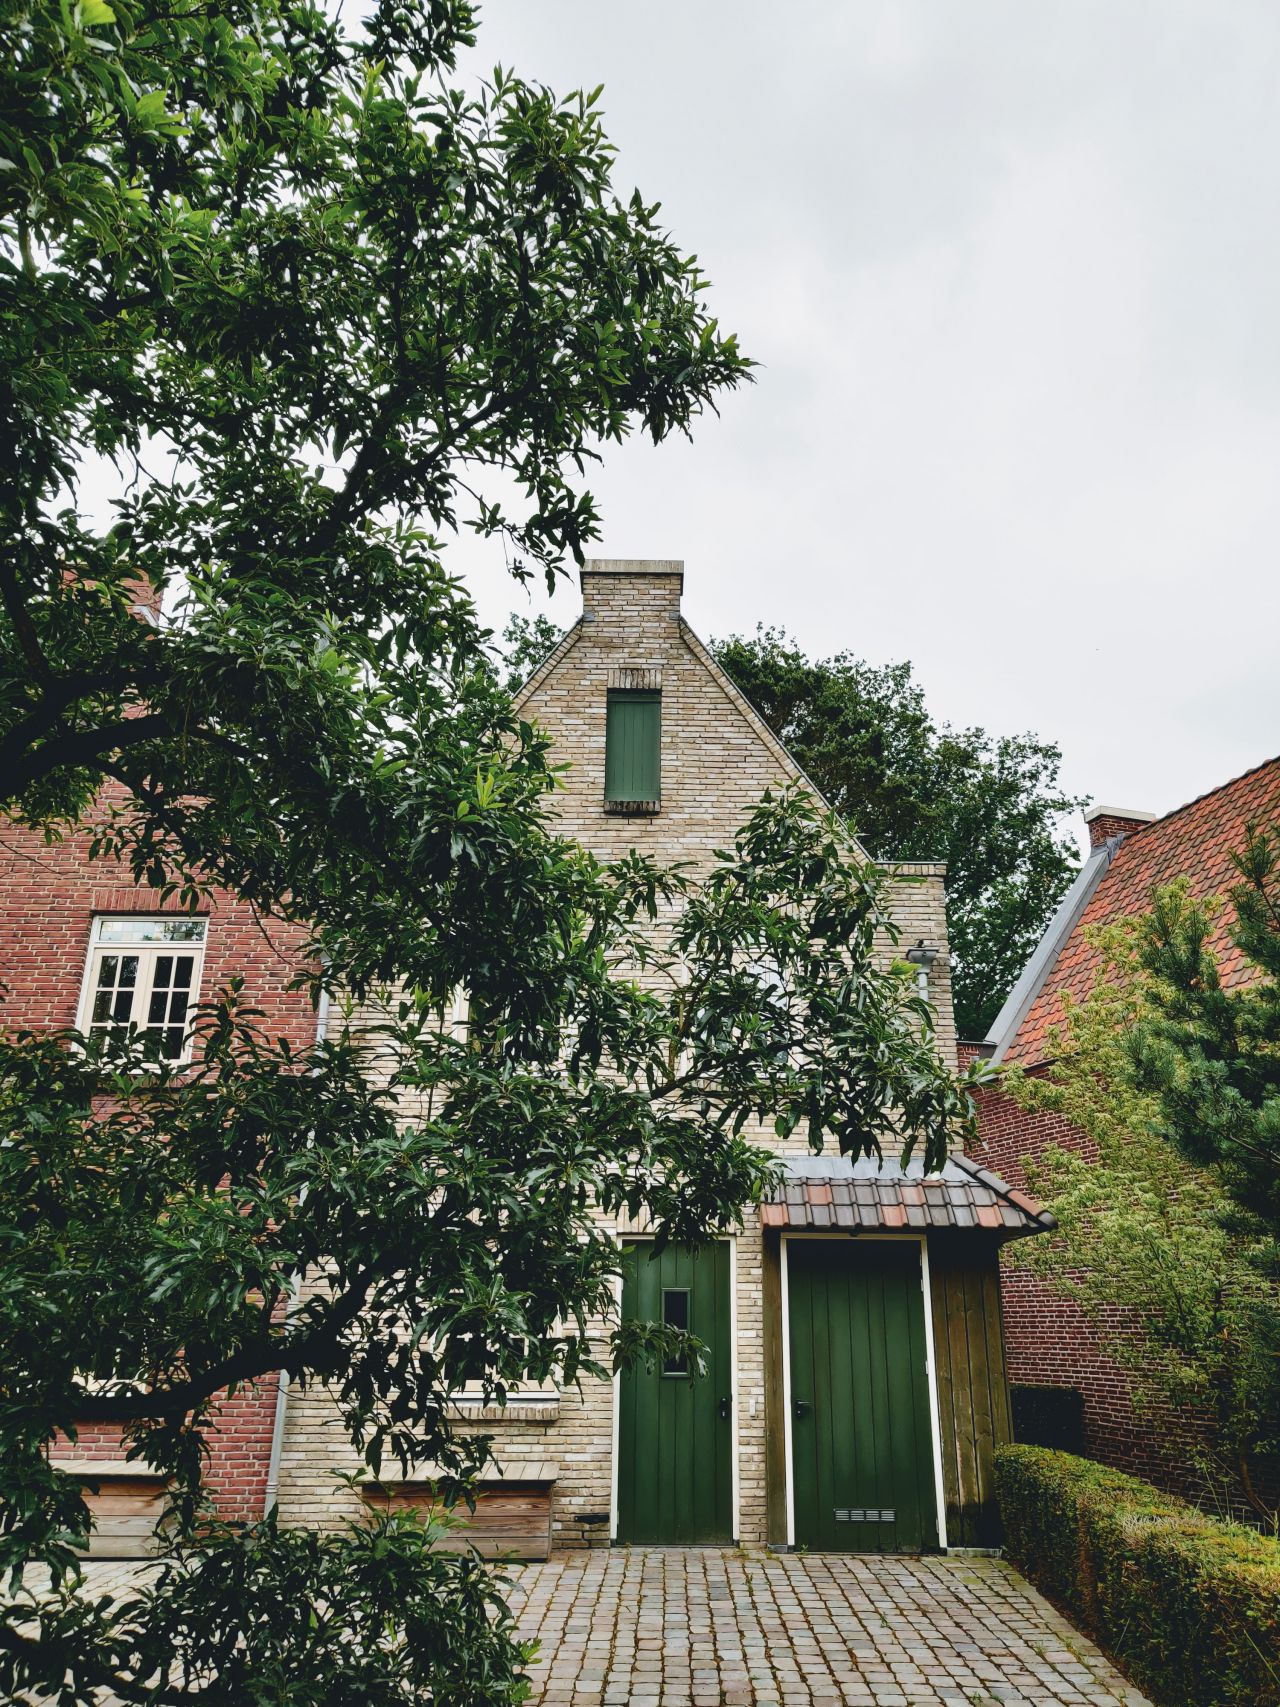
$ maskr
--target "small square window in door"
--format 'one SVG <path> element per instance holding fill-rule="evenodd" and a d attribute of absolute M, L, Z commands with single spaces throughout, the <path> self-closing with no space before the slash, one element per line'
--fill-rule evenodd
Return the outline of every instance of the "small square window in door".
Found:
<path fill-rule="evenodd" d="M 662 1289 L 662 1325 L 688 1332 L 690 1328 L 690 1289 L 677 1287 Z M 688 1358 L 683 1355 L 671 1356 L 663 1363 L 663 1377 L 689 1377 Z"/>

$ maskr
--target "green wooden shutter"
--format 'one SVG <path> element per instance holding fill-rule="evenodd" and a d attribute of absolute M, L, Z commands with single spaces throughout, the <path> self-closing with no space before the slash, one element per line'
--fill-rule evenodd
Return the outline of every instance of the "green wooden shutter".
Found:
<path fill-rule="evenodd" d="M 661 694 L 659 690 L 609 690 L 607 702 L 605 800 L 618 802 L 657 801 L 661 798 L 660 764 Z"/>

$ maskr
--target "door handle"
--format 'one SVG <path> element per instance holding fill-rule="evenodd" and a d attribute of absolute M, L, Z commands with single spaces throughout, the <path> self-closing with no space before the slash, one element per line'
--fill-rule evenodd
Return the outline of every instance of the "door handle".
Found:
<path fill-rule="evenodd" d="M 731 1397 L 722 1397 L 719 1402 L 719 1415 L 722 1420 L 729 1420 L 731 1415 Z"/>
<path fill-rule="evenodd" d="M 803 1419 L 811 1408 L 809 1402 L 801 1399 L 796 1399 L 793 1403 L 794 1416 L 798 1419 Z"/>

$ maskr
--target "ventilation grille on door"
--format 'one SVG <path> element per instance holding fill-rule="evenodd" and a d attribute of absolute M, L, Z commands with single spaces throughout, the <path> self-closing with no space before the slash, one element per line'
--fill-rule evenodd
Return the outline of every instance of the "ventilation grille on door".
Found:
<path fill-rule="evenodd" d="M 836 1522 L 869 1523 L 896 1523 L 896 1509 L 888 1508 L 835 1508 L 834 1515 Z"/>

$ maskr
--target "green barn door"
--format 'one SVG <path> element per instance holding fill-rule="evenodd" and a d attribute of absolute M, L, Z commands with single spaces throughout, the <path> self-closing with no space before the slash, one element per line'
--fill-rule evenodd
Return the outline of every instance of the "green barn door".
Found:
<path fill-rule="evenodd" d="M 732 1542 L 732 1413 L 728 1244 L 720 1241 L 696 1254 L 673 1246 L 654 1257 L 651 1243 L 634 1242 L 625 1251 L 622 1318 L 661 1321 L 688 1328 L 707 1346 L 707 1372 L 699 1377 L 679 1362 L 651 1370 L 642 1366 L 622 1372 L 619 1384 L 618 1539 L 625 1542 L 665 1544 L 720 1544 Z"/>
<path fill-rule="evenodd" d="M 919 1243 L 787 1240 L 786 1247 L 790 1340 L 791 1436 L 796 1543 L 813 1549 L 865 1552 L 917 1552 L 938 1546 L 936 1501 Z"/>

